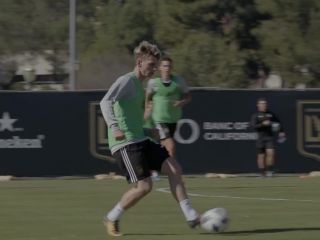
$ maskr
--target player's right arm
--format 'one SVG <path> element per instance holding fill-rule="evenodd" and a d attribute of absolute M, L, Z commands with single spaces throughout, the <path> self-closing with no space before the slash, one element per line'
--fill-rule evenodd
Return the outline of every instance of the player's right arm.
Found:
<path fill-rule="evenodd" d="M 117 101 L 127 99 L 134 97 L 135 96 L 131 96 L 132 94 L 135 90 L 135 86 L 134 84 L 131 80 L 129 76 L 125 75 L 116 80 L 116 81 L 111 87 L 100 103 L 100 107 L 104 118 L 109 128 L 111 129 L 116 140 L 121 140 L 125 139 L 125 137 L 124 133 L 120 130 L 117 119 L 114 112 L 114 105 Z"/>
<path fill-rule="evenodd" d="M 270 125 L 270 121 L 265 121 L 262 123 L 258 123 L 257 120 L 257 114 L 253 114 L 251 118 L 250 124 L 252 128 L 256 130 L 260 129 L 265 128 L 265 127 Z"/>

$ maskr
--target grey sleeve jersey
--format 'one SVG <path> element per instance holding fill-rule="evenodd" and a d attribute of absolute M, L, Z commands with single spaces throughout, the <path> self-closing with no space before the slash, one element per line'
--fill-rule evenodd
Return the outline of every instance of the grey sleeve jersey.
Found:
<path fill-rule="evenodd" d="M 100 107 L 104 118 L 108 127 L 112 129 L 113 131 L 118 130 L 119 130 L 118 122 L 115 115 L 114 110 L 114 105 L 116 101 L 123 100 L 128 100 L 134 98 L 136 95 L 136 87 L 134 81 L 130 76 L 126 75 L 124 75 L 116 80 L 116 81 L 111 87 L 100 103 Z"/>
<path fill-rule="evenodd" d="M 186 82 L 183 78 L 179 76 L 178 79 L 178 83 L 180 86 L 181 93 L 185 94 L 190 92 L 188 91 L 190 91 L 188 86 Z M 147 90 L 146 90 L 147 92 L 152 94 L 156 92 L 157 91 L 156 86 L 156 80 L 154 79 L 150 79 L 148 82 L 147 86 Z"/>
<path fill-rule="evenodd" d="M 181 92 L 184 94 L 191 92 L 190 91 L 188 86 L 184 78 L 180 77 L 178 77 L 178 82 L 180 86 Z"/>
<path fill-rule="evenodd" d="M 148 93 L 152 93 L 152 94 L 156 92 L 156 80 L 154 79 L 150 79 L 147 84 L 146 92 Z"/>

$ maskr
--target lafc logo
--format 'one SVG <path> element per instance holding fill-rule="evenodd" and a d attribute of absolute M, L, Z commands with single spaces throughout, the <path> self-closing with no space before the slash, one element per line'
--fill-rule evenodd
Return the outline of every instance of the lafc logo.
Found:
<path fill-rule="evenodd" d="M 114 162 L 115 160 L 112 156 L 108 144 L 108 129 L 103 117 L 100 107 L 99 102 L 90 102 L 89 107 L 89 138 L 90 151 L 92 155 L 96 158 L 104 160 L 107 160 L 111 162 Z"/>
<path fill-rule="evenodd" d="M 137 167 L 137 169 L 136 170 L 138 175 L 141 176 L 144 172 L 143 168 L 141 167 Z"/>
<path fill-rule="evenodd" d="M 303 155 L 309 157 L 313 158 L 320 161 L 320 100 L 315 100 L 311 101 L 298 101 L 297 104 L 297 143 L 299 152 Z"/>

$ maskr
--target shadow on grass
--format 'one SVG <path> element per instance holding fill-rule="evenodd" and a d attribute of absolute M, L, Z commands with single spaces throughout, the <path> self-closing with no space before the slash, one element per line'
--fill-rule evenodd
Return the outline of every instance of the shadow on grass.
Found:
<path fill-rule="evenodd" d="M 47 187 L 0 187 L 0 189 L 4 189 L 8 190 L 9 188 L 9 190 L 24 189 L 48 189 L 59 188 L 57 187 L 49 187 L 45 186 Z"/>
<path fill-rule="evenodd" d="M 127 233 L 123 235 L 125 236 L 181 236 L 186 234 L 181 233 L 183 234 L 178 234 L 162 233 L 138 233 L 140 234 L 136 233 L 132 233 L 132 234 L 129 233 L 127 234 Z"/>

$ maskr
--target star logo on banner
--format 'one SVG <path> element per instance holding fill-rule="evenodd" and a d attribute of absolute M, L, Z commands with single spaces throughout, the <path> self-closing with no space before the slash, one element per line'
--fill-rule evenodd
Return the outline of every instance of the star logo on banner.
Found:
<path fill-rule="evenodd" d="M 9 114 L 8 112 L 4 112 L 2 116 L 2 119 L 0 119 L 0 130 L 1 132 L 5 130 L 7 130 L 12 132 L 16 131 L 15 130 L 13 126 L 13 122 L 14 123 L 19 119 L 11 119 Z"/>

